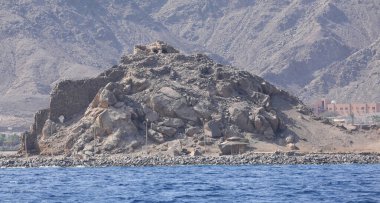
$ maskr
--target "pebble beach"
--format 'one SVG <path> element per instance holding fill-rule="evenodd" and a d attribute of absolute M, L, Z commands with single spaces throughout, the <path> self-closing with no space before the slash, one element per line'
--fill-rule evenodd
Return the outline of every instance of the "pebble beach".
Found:
<path fill-rule="evenodd" d="M 0 156 L 0 168 L 17 167 L 76 167 L 78 166 L 93 167 L 126 166 L 161 166 L 184 165 L 244 165 L 267 164 L 283 164 L 287 165 L 292 164 L 380 164 L 380 153 L 310 153 L 284 152 L 276 152 L 274 153 L 248 153 L 240 155 L 216 156 L 132 156 L 123 154 L 109 155 L 111 156 L 102 155 L 98 155 L 90 157 L 80 158 L 57 156 L 32 156 L 28 157 L 15 155 L 11 156 Z"/>

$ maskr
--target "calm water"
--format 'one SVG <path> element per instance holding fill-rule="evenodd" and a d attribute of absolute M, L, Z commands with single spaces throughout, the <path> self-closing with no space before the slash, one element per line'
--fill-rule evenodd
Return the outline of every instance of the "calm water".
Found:
<path fill-rule="evenodd" d="M 296 202 L 380 202 L 380 165 L 324 165 L 320 166 L 308 165 L 300 165 L 270 166 L 188 166 L 166 167 L 118 167 L 96 168 L 44 168 L 24 169 L 20 168 L 8 169 L 0 169 L 0 202 L 148 202 Z"/>

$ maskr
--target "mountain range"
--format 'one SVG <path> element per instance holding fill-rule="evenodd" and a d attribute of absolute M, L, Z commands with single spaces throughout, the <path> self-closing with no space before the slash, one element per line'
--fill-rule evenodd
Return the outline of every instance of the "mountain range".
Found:
<path fill-rule="evenodd" d="M 379 57 L 380 31 L 380 0 L 281 0 L 210 0 L 206 1 L 196 0 L 181 1 L 167 0 L 132 0 L 128 1 L 114 0 L 105 1 L 97 0 L 6 0 L 0 2 L 0 125 L 3 129 L 8 126 L 25 128 L 31 123 L 33 112 L 48 105 L 49 101 L 49 93 L 58 81 L 69 79 L 79 79 L 93 77 L 118 62 L 120 56 L 131 51 L 135 44 L 145 44 L 159 39 L 189 53 L 201 52 L 224 64 L 231 64 L 241 69 L 259 75 L 282 89 L 289 91 L 308 103 L 321 97 L 327 97 L 343 102 L 380 101 L 380 93 L 377 87 L 380 83 Z"/>

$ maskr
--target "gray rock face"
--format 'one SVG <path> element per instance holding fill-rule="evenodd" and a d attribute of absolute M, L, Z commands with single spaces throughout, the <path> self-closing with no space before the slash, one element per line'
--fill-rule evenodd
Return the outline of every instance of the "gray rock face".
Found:
<path fill-rule="evenodd" d="M 197 122 L 199 119 L 198 115 L 196 113 L 193 109 L 194 108 L 190 107 L 186 104 L 181 102 L 178 106 L 178 107 L 174 109 L 176 116 L 182 119 L 190 121 Z"/>
<path fill-rule="evenodd" d="M 175 116 L 174 107 L 176 101 L 173 99 L 167 96 L 162 94 L 157 94 L 159 95 L 154 95 L 150 100 L 152 109 L 158 113 L 164 116 L 173 117 Z"/>
<path fill-rule="evenodd" d="M 159 114 L 151 109 L 146 105 L 143 105 L 143 110 L 145 114 L 145 120 L 149 122 L 154 122 L 158 120 L 159 118 Z"/>
<path fill-rule="evenodd" d="M 173 99 L 180 99 L 182 97 L 181 94 L 180 94 L 176 91 L 169 87 L 164 87 L 160 89 L 160 92 L 167 96 L 168 97 L 172 98 Z"/>
<path fill-rule="evenodd" d="M 110 91 L 105 88 L 100 92 L 99 99 L 99 107 L 106 108 L 110 107 L 108 106 L 113 106 L 117 101 L 114 94 Z"/>
<path fill-rule="evenodd" d="M 193 108 L 196 113 L 200 115 L 201 118 L 208 120 L 210 119 L 212 113 L 211 106 L 210 102 L 206 101 L 200 101 L 200 102 L 196 104 Z"/>
<path fill-rule="evenodd" d="M 152 125 L 152 129 L 158 132 L 159 132 L 167 137 L 170 137 L 174 136 L 177 131 L 176 128 L 166 126 L 162 126 Z"/>
<path fill-rule="evenodd" d="M 193 136 L 196 134 L 200 133 L 201 131 L 202 130 L 198 127 L 189 127 L 191 128 L 187 128 L 185 131 L 186 136 L 192 137 Z"/>
<path fill-rule="evenodd" d="M 210 145 L 216 144 L 217 140 L 249 133 L 254 133 L 271 140 L 275 139 L 277 133 L 281 131 L 280 124 L 283 120 L 271 106 L 271 97 L 279 97 L 289 102 L 288 106 L 303 106 L 300 101 L 279 90 L 259 77 L 243 71 L 238 71 L 232 67 L 214 63 L 210 58 L 200 54 L 190 56 L 181 54 L 172 47 L 161 42 L 136 47 L 134 54 L 125 56 L 120 64 L 92 79 L 77 81 L 65 81 L 57 85 L 52 94 L 52 100 L 50 109 L 36 113 L 36 124 L 37 128 L 27 135 L 27 145 L 32 149 L 37 149 L 43 154 L 56 153 L 82 154 L 88 156 L 103 152 L 107 153 L 132 152 L 142 149 L 141 144 L 146 143 L 152 145 L 174 141 L 179 138 L 190 137 L 197 140 L 208 138 L 195 145 L 205 144 Z M 219 91 L 217 87 L 225 85 L 229 86 L 228 93 Z M 175 76 L 164 71 L 162 67 L 171 67 L 169 72 L 175 72 Z M 56 120 L 61 116 L 65 118 L 63 124 Z M 225 149 L 229 151 L 230 144 Z M 257 97 L 252 95 L 262 95 Z"/>
<path fill-rule="evenodd" d="M 222 136 L 222 134 L 220 128 L 220 122 L 213 120 L 212 120 L 205 123 L 204 128 L 204 134 L 207 136 L 214 138 L 218 138 Z"/>
<path fill-rule="evenodd" d="M 178 128 L 183 127 L 185 124 L 186 123 L 182 120 L 178 118 L 164 118 L 163 121 L 158 123 L 158 125 L 161 125 L 169 127 Z"/>
<path fill-rule="evenodd" d="M 232 122 L 240 128 L 248 132 L 252 132 L 254 131 L 254 127 L 252 123 L 249 118 L 249 112 L 250 110 L 247 103 L 243 102 L 238 102 L 240 103 L 235 103 L 231 105 L 232 106 L 228 109 L 231 117 Z"/>
<path fill-rule="evenodd" d="M 264 135 L 267 139 L 271 139 L 275 137 L 275 132 L 271 126 L 269 122 L 264 116 L 260 115 L 256 115 L 254 122 L 255 127 L 259 133 Z"/>

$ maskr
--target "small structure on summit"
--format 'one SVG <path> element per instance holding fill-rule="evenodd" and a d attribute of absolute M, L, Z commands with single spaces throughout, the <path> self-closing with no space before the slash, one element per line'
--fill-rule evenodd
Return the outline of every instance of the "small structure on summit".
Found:
<path fill-rule="evenodd" d="M 139 54 L 151 54 L 164 53 L 162 54 L 171 53 L 179 53 L 179 51 L 164 42 L 160 41 L 157 41 L 153 43 L 148 45 L 136 45 L 134 48 L 133 53 L 134 55 Z"/>

